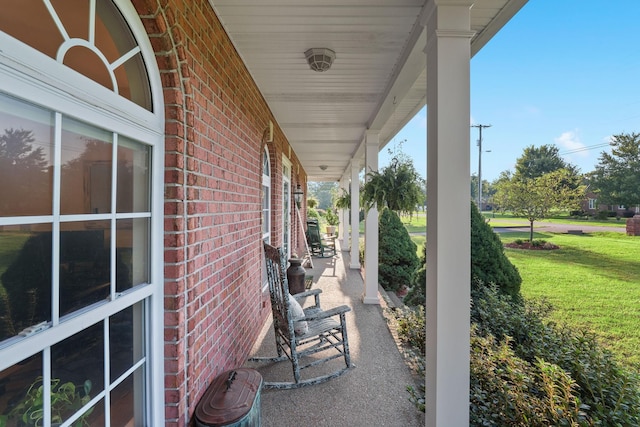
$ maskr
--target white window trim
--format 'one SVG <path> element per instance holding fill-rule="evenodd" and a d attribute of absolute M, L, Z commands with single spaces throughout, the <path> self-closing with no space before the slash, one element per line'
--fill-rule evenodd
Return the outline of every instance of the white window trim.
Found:
<path fill-rule="evenodd" d="M 282 158 L 282 176 L 283 178 L 281 190 L 281 196 L 284 204 L 284 198 L 287 197 L 287 204 L 288 208 L 287 212 L 282 211 L 282 228 L 283 240 L 282 244 L 287 247 L 287 258 L 291 258 L 291 223 L 292 203 L 291 198 L 292 190 L 291 185 L 292 163 L 283 153 Z M 288 233 L 286 233 L 288 241 L 284 242 L 285 228 L 288 223 L 289 228 Z M 285 183 L 288 183 L 289 189 L 286 195 L 284 189 L 285 187 Z"/>

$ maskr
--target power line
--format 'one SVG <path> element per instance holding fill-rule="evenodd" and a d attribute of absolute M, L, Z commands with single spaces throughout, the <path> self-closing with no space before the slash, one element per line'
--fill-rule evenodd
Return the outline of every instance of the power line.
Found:
<path fill-rule="evenodd" d="M 573 154 L 578 152 L 587 151 L 599 148 L 607 147 L 611 144 L 607 143 L 603 143 L 590 146 L 587 146 L 579 148 L 569 150 L 562 152 L 559 153 L 559 155 Z"/>

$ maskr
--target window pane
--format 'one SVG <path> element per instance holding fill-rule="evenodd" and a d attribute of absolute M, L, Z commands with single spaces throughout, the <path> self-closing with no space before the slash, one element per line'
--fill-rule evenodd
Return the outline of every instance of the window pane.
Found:
<path fill-rule="evenodd" d="M 144 283 L 149 283 L 149 218 L 136 218 L 138 219 L 117 220 L 116 242 L 117 246 L 116 252 L 117 256 L 116 265 L 116 291 L 121 292 L 134 286 Z"/>
<path fill-rule="evenodd" d="M 150 210 L 150 193 L 149 189 L 150 177 L 150 165 L 151 151 L 150 147 L 124 137 L 120 137 L 118 144 L 117 175 L 117 212 L 146 212 Z"/>
<path fill-rule="evenodd" d="M 57 28 L 43 1 L 41 0 L 3 0 L 2 5 L 2 13 L 0 13 L 0 30 L 27 44 L 54 59 L 57 49 L 64 40 L 62 35 Z M 73 7 L 74 3 L 68 2 L 69 7 Z"/>
<path fill-rule="evenodd" d="M 71 312 L 107 298 L 110 293 L 110 221 L 94 221 L 92 222 L 74 222 L 61 224 L 60 243 L 60 315 L 62 316 Z"/>
<path fill-rule="evenodd" d="M 40 225 L 4 226 L 0 228 L 0 341 L 15 336 L 25 329 L 41 322 L 51 320 L 51 294 L 52 284 L 51 275 L 52 241 L 51 225 Z"/>
<path fill-rule="evenodd" d="M 144 417 L 144 390 L 143 371 L 141 367 L 111 391 L 111 426 L 142 427 L 146 425 Z"/>
<path fill-rule="evenodd" d="M 53 126 L 53 113 L 44 109 L 26 103 L 0 93 L 0 183 L 0 216 L 50 215 L 52 211 L 52 193 L 53 177 L 51 163 L 53 148 L 52 130 Z"/>
<path fill-rule="evenodd" d="M 57 401 L 52 395 L 52 421 L 63 422 L 76 412 L 94 396 L 101 392 L 104 388 L 104 332 L 103 323 L 100 322 L 51 347 L 52 371 L 52 393 L 56 393 L 60 390 L 70 389 L 74 390 L 70 403 L 61 398 L 59 404 L 53 404 Z M 84 415 L 99 418 L 93 408 Z M 104 413 L 103 404 L 97 404 L 98 412 Z M 98 421 L 89 425 L 101 425 Z"/>
<path fill-rule="evenodd" d="M 126 309 L 116 314 L 110 318 L 110 378 L 112 382 L 116 380 L 136 363 L 144 357 L 144 345 L 143 304 L 139 303 L 134 306 Z"/>
<path fill-rule="evenodd" d="M 112 139 L 112 133 L 103 130 L 71 119 L 63 118 L 62 145 L 61 214 L 111 213 Z"/>
<path fill-rule="evenodd" d="M 111 1 L 98 1 L 96 11 L 96 46 L 105 56 L 111 64 L 137 47 L 138 45 L 129 27 L 117 8 Z M 121 66 L 114 70 L 118 86 L 118 93 L 146 109 L 151 110 L 151 95 L 147 73 L 141 54 L 138 52 L 130 58 Z"/>
<path fill-rule="evenodd" d="M 40 353 L 39 353 L 5 370 L 0 373 L 0 417 L 4 415 L 8 417 L 8 421 L 7 426 L 17 426 L 20 419 L 25 412 L 25 407 L 28 406 L 29 400 L 34 398 L 37 392 L 37 386 L 42 384 L 42 358 Z M 32 388 L 31 389 L 31 385 L 36 385 Z"/>

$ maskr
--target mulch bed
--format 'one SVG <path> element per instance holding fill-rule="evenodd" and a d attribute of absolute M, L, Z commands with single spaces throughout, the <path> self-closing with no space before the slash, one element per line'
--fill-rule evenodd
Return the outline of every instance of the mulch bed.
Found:
<path fill-rule="evenodd" d="M 533 245 L 530 241 L 525 241 L 521 243 L 514 242 L 505 244 L 504 246 L 510 248 L 518 249 L 535 250 L 551 250 L 560 249 L 557 245 L 547 242 L 541 245 Z"/>

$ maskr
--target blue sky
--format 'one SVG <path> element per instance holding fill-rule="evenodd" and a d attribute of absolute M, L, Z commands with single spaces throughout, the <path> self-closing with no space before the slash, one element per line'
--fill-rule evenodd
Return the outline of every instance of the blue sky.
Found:
<path fill-rule="evenodd" d="M 471 123 L 493 126 L 483 130 L 482 180 L 494 181 L 503 170 L 513 170 L 516 160 L 527 146 L 555 145 L 564 159 L 577 166 L 584 173 L 593 170 L 602 151 L 607 150 L 609 138 L 615 134 L 640 132 L 640 1 L 636 0 L 530 0 L 521 10 L 471 61 Z M 414 164 L 421 174 L 426 175 L 426 112 L 423 108 L 395 138 L 396 142 L 405 140 L 402 150 L 414 159 Z M 471 174 L 478 174 L 478 129 L 470 128 Z M 380 154 L 380 167 L 386 166 L 389 157 L 385 148 Z"/>

